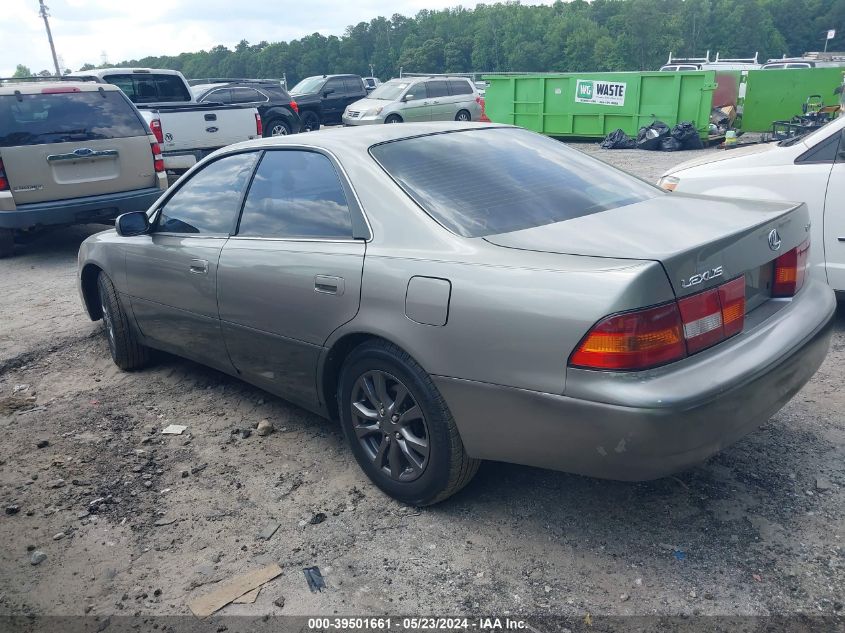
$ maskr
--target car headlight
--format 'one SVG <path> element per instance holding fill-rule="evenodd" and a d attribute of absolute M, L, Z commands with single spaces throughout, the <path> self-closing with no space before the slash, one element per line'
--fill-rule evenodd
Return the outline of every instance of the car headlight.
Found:
<path fill-rule="evenodd" d="M 379 106 L 368 110 L 365 116 L 376 116 L 380 114 L 383 110 L 383 106 Z"/>
<path fill-rule="evenodd" d="M 674 191 L 677 187 L 680 181 L 679 177 L 669 176 L 664 176 L 658 181 L 657 186 L 669 192 Z"/>

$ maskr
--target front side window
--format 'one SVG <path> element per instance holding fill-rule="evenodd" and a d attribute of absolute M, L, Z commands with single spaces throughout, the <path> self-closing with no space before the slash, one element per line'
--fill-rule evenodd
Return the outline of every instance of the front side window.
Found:
<path fill-rule="evenodd" d="M 336 95 L 341 94 L 345 92 L 344 84 L 343 79 L 335 78 L 328 81 L 323 89 L 323 93 L 330 93 Z"/>
<path fill-rule="evenodd" d="M 568 220 L 643 201 L 663 194 L 655 187 L 552 139 L 526 130 L 506 128 L 484 128 L 476 130 L 435 134 L 392 141 L 373 146 L 369 152 L 386 171 L 421 208 L 452 232 L 468 237 L 478 237 L 521 230 Z"/>
<path fill-rule="evenodd" d="M 406 95 L 406 101 L 414 101 L 423 100 L 427 98 L 427 94 L 426 83 L 420 82 L 408 88 Z"/>
<path fill-rule="evenodd" d="M 257 169 L 245 201 L 238 232 L 238 236 L 274 238 L 303 238 L 348 239 L 352 237 L 351 218 L 344 189 L 332 163 L 326 156 L 313 152 L 293 150 L 266 152 Z"/>
<path fill-rule="evenodd" d="M 160 211 L 156 232 L 219 235 L 229 235 L 233 227 L 243 193 L 258 157 L 256 151 L 224 157 L 209 164 L 196 173 L 170 197 Z"/>

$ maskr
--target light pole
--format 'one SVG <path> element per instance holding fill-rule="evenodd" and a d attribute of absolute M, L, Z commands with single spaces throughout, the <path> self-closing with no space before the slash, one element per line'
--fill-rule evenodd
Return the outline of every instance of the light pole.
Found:
<path fill-rule="evenodd" d="M 44 0 L 39 0 L 40 7 L 39 11 L 39 15 L 43 18 L 48 37 L 55 69 L 57 78 L 61 76 L 61 72 L 52 36 L 48 18 L 49 17 L 48 8 L 44 3 Z"/>

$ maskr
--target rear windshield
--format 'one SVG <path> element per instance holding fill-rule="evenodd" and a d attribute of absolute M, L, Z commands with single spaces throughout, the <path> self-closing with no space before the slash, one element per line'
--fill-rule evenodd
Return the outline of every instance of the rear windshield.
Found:
<path fill-rule="evenodd" d="M 567 220 L 639 202 L 662 194 L 658 189 L 550 138 L 524 130 L 507 128 L 489 128 L 417 137 L 384 143 L 371 148 L 370 153 L 412 198 L 437 221 L 455 233 L 468 237 L 477 237 L 521 230 Z"/>
<path fill-rule="evenodd" d="M 191 95 L 181 78 L 177 75 L 163 74 L 140 74 L 116 74 L 104 76 L 104 80 L 109 83 L 118 86 L 130 99 L 134 103 L 158 103 L 191 101 Z"/>
<path fill-rule="evenodd" d="M 118 91 L 96 91 L 91 92 L 21 95 L 0 95 L 0 147 L 144 136 L 149 133 L 133 107 Z"/>

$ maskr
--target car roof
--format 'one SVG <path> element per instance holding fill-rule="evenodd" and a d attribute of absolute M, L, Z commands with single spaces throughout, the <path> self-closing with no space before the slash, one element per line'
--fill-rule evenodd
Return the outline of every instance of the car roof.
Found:
<path fill-rule="evenodd" d="M 4 80 L 0 86 L 0 95 L 11 95 L 16 93 L 27 94 L 41 94 L 48 91 L 56 93 L 88 92 L 92 92 L 101 90 L 110 92 L 120 90 L 117 86 L 89 81 L 24 81 L 16 82 L 8 80 Z"/>
<path fill-rule="evenodd" d="M 440 133 L 499 128 L 513 128 L 514 126 L 485 123 L 449 122 L 404 123 L 393 125 L 380 125 L 325 128 L 319 131 L 302 134 L 273 137 L 242 142 L 229 146 L 222 151 L 234 151 L 252 148 L 268 148 L 290 146 L 316 148 L 339 154 L 366 152 L 371 146 L 381 143 Z"/>

